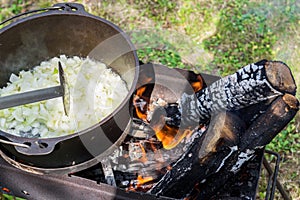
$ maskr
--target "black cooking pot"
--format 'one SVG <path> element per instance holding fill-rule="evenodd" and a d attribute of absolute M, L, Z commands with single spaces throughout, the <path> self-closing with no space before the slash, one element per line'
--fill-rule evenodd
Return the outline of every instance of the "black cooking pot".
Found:
<path fill-rule="evenodd" d="M 101 121 L 85 130 L 67 136 L 45 139 L 39 139 L 19 137 L 0 131 L 0 139 L 7 141 L 7 144 L 0 142 L 1 155 L 7 160 L 13 164 L 20 167 L 30 166 L 30 171 L 42 172 L 47 173 L 53 172 L 58 173 L 67 173 L 80 170 L 94 164 L 100 159 L 116 145 L 121 142 L 131 121 L 129 111 L 129 100 L 136 86 L 139 69 L 138 59 L 132 44 L 124 32 L 114 24 L 104 19 L 92 15 L 86 12 L 81 4 L 68 3 L 70 4 L 57 4 L 50 8 L 45 12 L 28 16 L 8 25 L 0 30 L 0 87 L 5 86 L 12 72 L 16 74 L 22 70 L 27 70 L 45 60 L 63 54 L 70 56 L 80 56 L 84 57 L 88 56 L 106 63 L 124 79 L 129 89 L 129 93 L 120 105 L 111 114 Z"/>

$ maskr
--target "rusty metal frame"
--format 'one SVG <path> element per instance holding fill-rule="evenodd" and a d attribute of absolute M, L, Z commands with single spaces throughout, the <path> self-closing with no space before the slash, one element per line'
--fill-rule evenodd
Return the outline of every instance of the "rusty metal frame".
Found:
<path fill-rule="evenodd" d="M 139 199 L 152 200 L 157 198 L 148 194 L 132 192 L 127 192 L 123 190 L 117 188 L 103 183 L 98 184 L 94 181 L 72 175 L 39 175 L 26 172 L 11 166 L 2 159 L 0 159 L 0 186 L 7 188 L 11 191 L 10 195 L 11 195 L 27 199 L 74 199 L 72 200 L 81 199 L 101 199 L 105 200 L 118 199 L 128 200 L 135 199 Z M 164 200 L 171 200 L 171 198 L 163 197 L 158 198 Z"/>

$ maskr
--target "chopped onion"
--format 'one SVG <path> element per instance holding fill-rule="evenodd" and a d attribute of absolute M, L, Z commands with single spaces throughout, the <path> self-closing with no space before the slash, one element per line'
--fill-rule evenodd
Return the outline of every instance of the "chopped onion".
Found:
<path fill-rule="evenodd" d="M 87 128 L 97 123 L 115 110 L 125 98 L 128 92 L 126 84 L 119 75 L 114 72 L 104 64 L 98 61 L 95 61 L 89 58 L 81 58 L 77 56 L 69 57 L 62 55 L 40 63 L 41 64 L 28 71 L 21 70 L 18 75 L 12 74 L 6 87 L 0 89 L 0 96 L 4 96 L 59 85 L 58 62 L 61 62 L 67 81 L 70 92 L 70 111 L 68 116 L 65 116 L 62 98 L 58 98 L 20 106 L 6 109 L 0 111 L 0 129 L 11 134 L 24 137 L 39 137 L 46 138 L 63 136 L 77 132 Z"/>

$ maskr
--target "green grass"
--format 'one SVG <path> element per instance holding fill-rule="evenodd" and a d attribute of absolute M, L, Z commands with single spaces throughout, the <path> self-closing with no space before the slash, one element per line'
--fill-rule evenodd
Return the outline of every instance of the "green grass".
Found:
<path fill-rule="evenodd" d="M 214 64 L 220 71 L 222 75 L 230 74 L 245 65 L 263 59 L 272 59 L 272 48 L 276 41 L 276 36 L 266 22 L 267 20 L 265 14 L 258 9 L 253 9 L 253 7 L 258 6 L 245 0 L 231 0 L 227 2 L 226 7 L 221 11 L 216 33 L 211 37 L 205 40 L 204 44 L 207 50 L 213 52 L 215 56 L 212 64 Z"/>
<path fill-rule="evenodd" d="M 13 0 L 9 2 L 10 3 L 6 5 L 4 4 L 0 5 L 0 22 L 1 22 L 8 18 L 20 13 L 26 9 L 28 7 L 29 3 L 28 1 L 24 0 Z M 0 26 L 1 29 L 4 26 Z M 5 23 L 4 25 L 6 25 Z"/>
<path fill-rule="evenodd" d="M 187 68 L 189 64 L 182 62 L 181 54 L 177 51 L 179 50 L 168 41 L 166 40 L 165 35 L 161 35 L 159 31 L 153 32 L 153 28 L 151 31 L 145 29 L 145 30 L 136 31 L 131 33 L 132 42 L 140 47 L 137 50 L 138 56 L 144 63 L 148 63 L 149 62 L 161 64 L 171 67 L 183 68 Z"/>
<path fill-rule="evenodd" d="M 0 192 L 0 200 L 26 200 L 24 198 L 16 197 L 12 195 L 6 194 L 4 194 Z"/>
<path fill-rule="evenodd" d="M 285 160 L 285 156 L 291 154 L 299 153 L 300 147 L 300 134 L 297 134 L 296 129 L 295 123 L 295 119 L 293 119 L 286 128 L 277 135 L 270 144 L 267 145 L 267 148 L 271 150 L 275 151 L 279 153 L 283 156 L 283 160 Z"/>

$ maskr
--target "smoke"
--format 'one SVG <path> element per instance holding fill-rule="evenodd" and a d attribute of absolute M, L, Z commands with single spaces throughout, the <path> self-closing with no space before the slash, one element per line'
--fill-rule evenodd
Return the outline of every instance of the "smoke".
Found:
<path fill-rule="evenodd" d="M 249 10 L 249 12 L 257 13 L 261 16 L 265 16 L 266 20 L 266 24 L 275 35 L 277 40 L 273 47 L 273 54 L 272 56 L 273 60 L 278 60 L 286 63 L 290 67 L 295 79 L 296 83 L 298 86 L 297 96 L 300 97 L 300 64 L 299 66 L 300 60 L 300 1 L 298 0 L 287 1 L 277 0 L 268 0 L 266 1 L 258 1 L 256 5 Z"/>

